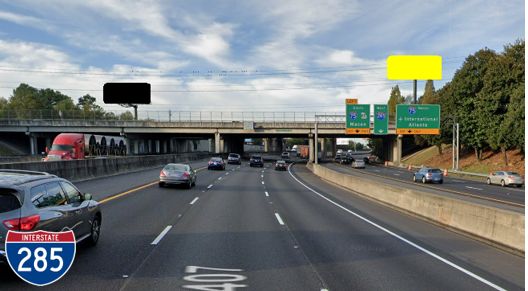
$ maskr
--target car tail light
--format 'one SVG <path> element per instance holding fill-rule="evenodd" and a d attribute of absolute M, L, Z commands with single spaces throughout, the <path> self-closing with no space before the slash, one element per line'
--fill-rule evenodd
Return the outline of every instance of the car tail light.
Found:
<path fill-rule="evenodd" d="M 40 220 L 40 215 L 33 215 L 31 216 L 14 219 L 8 220 L 6 220 L 2 223 L 10 230 L 15 230 L 28 231 L 33 229 L 37 224 Z"/>
<path fill-rule="evenodd" d="M 160 177 L 165 177 L 166 175 L 165 171 L 163 169 L 160 173 Z"/>
<path fill-rule="evenodd" d="M 432 173 L 427 173 L 426 175 L 427 177 L 431 177 L 432 175 Z"/>
<path fill-rule="evenodd" d="M 184 172 L 183 175 L 183 177 L 187 178 L 191 176 L 190 175 L 188 172 Z"/>
<path fill-rule="evenodd" d="M 210 165 L 214 162 L 211 161 L 209 161 L 208 164 Z"/>

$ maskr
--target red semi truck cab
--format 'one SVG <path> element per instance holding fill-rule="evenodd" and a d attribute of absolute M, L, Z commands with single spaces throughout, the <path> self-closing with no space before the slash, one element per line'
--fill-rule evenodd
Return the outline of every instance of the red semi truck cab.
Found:
<path fill-rule="evenodd" d="M 62 160 L 83 159 L 85 158 L 85 139 L 84 134 L 72 133 L 61 133 L 55 138 L 51 147 L 47 153 L 47 157 L 43 159 L 46 161 Z"/>

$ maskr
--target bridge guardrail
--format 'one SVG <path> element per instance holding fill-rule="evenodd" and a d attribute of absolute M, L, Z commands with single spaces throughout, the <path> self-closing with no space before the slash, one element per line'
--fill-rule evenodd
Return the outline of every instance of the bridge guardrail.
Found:
<path fill-rule="evenodd" d="M 138 110 L 138 121 L 173 122 L 242 122 L 246 121 L 259 122 L 315 122 L 316 120 L 320 123 L 345 123 L 345 115 L 341 113 L 329 112 L 303 112 L 289 111 L 277 112 L 265 111 L 257 112 L 229 111 L 225 112 L 221 111 L 174 111 L 168 110 L 162 111 Z M 133 113 L 129 110 L 98 111 L 66 110 L 0 110 L 0 120 L 58 120 L 117 121 L 134 121 Z"/>

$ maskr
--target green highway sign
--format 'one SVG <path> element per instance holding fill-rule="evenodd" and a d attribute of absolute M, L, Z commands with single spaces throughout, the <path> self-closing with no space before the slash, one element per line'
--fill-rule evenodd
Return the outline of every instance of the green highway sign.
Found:
<path fill-rule="evenodd" d="M 346 134 L 370 134 L 370 104 L 346 104 Z"/>
<path fill-rule="evenodd" d="M 385 104 L 381 105 L 376 105 L 375 103 L 374 108 L 374 128 L 373 133 L 381 135 L 388 134 L 388 105 Z"/>
<path fill-rule="evenodd" d="M 398 104 L 396 108 L 396 134 L 440 134 L 440 105 L 436 104 Z"/>

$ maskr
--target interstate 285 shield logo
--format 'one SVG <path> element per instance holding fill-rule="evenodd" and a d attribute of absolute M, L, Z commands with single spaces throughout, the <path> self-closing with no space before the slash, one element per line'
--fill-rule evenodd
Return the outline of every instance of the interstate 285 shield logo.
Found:
<path fill-rule="evenodd" d="M 74 261 L 76 249 L 76 243 L 74 234 L 72 230 L 61 232 L 53 232 L 41 231 L 25 232 L 9 231 L 6 238 L 5 245 L 6 254 L 8 262 L 12 270 L 22 279 L 28 283 L 38 286 L 43 286 L 48 285 L 60 279 L 69 269 Z"/>

